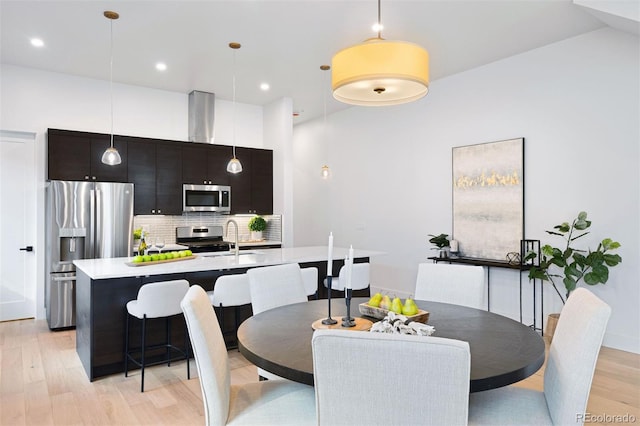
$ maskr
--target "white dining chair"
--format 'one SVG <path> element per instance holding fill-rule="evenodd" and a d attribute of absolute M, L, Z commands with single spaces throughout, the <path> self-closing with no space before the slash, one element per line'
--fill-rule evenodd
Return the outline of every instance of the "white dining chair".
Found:
<path fill-rule="evenodd" d="M 443 338 L 381 333 L 356 332 L 340 330 L 316 330 L 312 338 L 313 365 L 318 425 L 332 426 L 347 425 L 467 425 L 470 379 L 470 351 L 468 342 Z"/>
<path fill-rule="evenodd" d="M 588 398 L 599 352 L 611 312 L 611 308 L 585 288 L 579 288 L 571 293 L 561 313 L 550 349 L 544 373 L 543 391 L 539 391 L 511 386 L 472 394 L 470 398 L 469 424 L 486 425 L 511 425 L 518 424 L 541 425 L 575 425 L 584 423 Z"/>
<path fill-rule="evenodd" d="M 251 303 L 248 277 L 245 273 L 232 275 L 222 275 L 215 281 L 213 290 L 206 292 L 213 306 L 218 308 L 218 320 L 223 330 L 223 335 L 233 335 L 237 347 L 237 338 L 236 333 L 240 323 L 240 307 Z M 234 329 L 229 331 L 224 331 L 224 314 L 225 308 L 234 307 Z"/>
<path fill-rule="evenodd" d="M 230 370 L 228 356 L 221 330 L 209 298 L 204 290 L 199 285 L 193 285 L 187 293 L 181 303 L 194 353 L 199 378 L 207 425 L 297 425 L 316 424 L 315 404 L 313 387 L 289 381 L 268 381 L 248 383 L 243 385 L 230 385 Z"/>
<path fill-rule="evenodd" d="M 304 302 L 308 301 L 300 266 L 296 263 L 278 265 L 252 268 L 247 271 L 250 289 L 252 309 L 254 315 L 270 309 L 289 304 Z"/>
<path fill-rule="evenodd" d="M 258 314 L 264 311 L 289 304 L 307 302 L 308 300 L 303 278 L 300 266 L 297 263 L 287 264 L 261 267 L 249 269 L 247 272 L 249 279 L 252 309 L 254 315 Z M 260 379 L 277 380 L 285 380 L 283 378 L 258 367 L 258 375 Z"/>
<path fill-rule="evenodd" d="M 364 263 L 355 263 L 353 264 L 351 285 L 353 290 L 360 290 L 368 288 L 370 284 L 370 263 L 366 262 Z M 344 264 L 340 269 L 338 277 L 332 278 L 332 289 L 334 290 L 343 291 L 347 280 L 347 268 Z M 324 281 L 324 286 L 328 288 L 326 277 Z"/>
<path fill-rule="evenodd" d="M 437 263 L 420 263 L 418 269 L 414 299 L 450 303 L 480 309 L 486 309 L 485 295 L 484 270 L 483 266 Z"/>
<path fill-rule="evenodd" d="M 307 296 L 312 296 L 317 299 L 318 297 L 318 267 L 307 267 L 305 268 L 301 268 L 301 272 L 304 285 Z"/>

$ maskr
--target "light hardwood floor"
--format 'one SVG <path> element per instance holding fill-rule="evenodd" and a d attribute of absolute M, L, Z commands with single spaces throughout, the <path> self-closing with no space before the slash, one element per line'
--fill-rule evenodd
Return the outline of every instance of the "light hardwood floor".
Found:
<path fill-rule="evenodd" d="M 171 367 L 157 366 L 146 369 L 144 394 L 139 392 L 140 373 L 137 369 L 127 378 L 120 374 L 89 382 L 75 351 L 75 331 L 50 332 L 43 320 L 24 320 L 0 323 L 0 425 L 197 425 L 204 425 L 204 414 L 196 368 L 192 363 L 192 380 L 186 380 L 186 367 L 184 362 L 173 363 Z M 597 421 L 592 424 L 616 424 L 614 416 L 633 416 L 635 423 L 640 423 L 640 355 L 607 348 L 602 348 L 599 358 L 587 410 Z M 232 384 L 258 380 L 256 369 L 235 350 L 230 350 Z M 539 372 L 517 385 L 535 389 L 542 389 L 543 368 Z"/>

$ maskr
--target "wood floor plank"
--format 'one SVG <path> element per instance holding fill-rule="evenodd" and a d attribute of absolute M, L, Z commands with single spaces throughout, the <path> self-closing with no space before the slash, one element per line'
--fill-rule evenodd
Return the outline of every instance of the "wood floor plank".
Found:
<path fill-rule="evenodd" d="M 128 379 L 121 373 L 90 382 L 87 377 L 75 351 L 75 330 L 51 332 L 43 320 L 25 320 L 0 323 L 0 425 L 48 425 L 52 424 L 113 425 L 183 425 L 204 423 L 204 412 L 200 386 L 195 363 L 191 361 L 192 380 L 186 380 L 186 367 L 184 362 L 172 363 L 171 367 L 160 365 L 147 368 L 144 393 L 140 393 L 140 370 L 134 370 Z M 593 419 L 589 424 L 600 425 L 613 424 L 616 416 L 635 416 L 635 423 L 640 422 L 640 355 L 602 347 L 587 408 Z M 257 369 L 234 349 L 229 354 L 231 370 L 231 384 L 239 384 L 257 381 Z M 541 391 L 543 385 L 544 365 L 538 372 L 516 385 Z"/>

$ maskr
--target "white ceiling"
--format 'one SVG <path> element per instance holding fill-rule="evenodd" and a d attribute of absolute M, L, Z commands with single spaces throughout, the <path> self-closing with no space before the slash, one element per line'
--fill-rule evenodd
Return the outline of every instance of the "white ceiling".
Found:
<path fill-rule="evenodd" d="M 237 102 L 264 105 L 282 97 L 292 97 L 295 112 L 302 113 L 296 122 L 323 115 L 323 95 L 327 94 L 328 113 L 347 107 L 330 97 L 328 73 L 318 70 L 321 64 L 330 64 L 333 53 L 375 35 L 370 28 L 377 18 L 377 0 L 201 1 L 142 1 L 96 0 L 74 1 L 42 0 L 0 0 L 0 60 L 4 63 L 105 80 L 109 80 L 109 21 L 102 16 L 105 9 L 120 12 L 120 19 L 114 22 L 114 81 L 184 93 L 196 90 L 216 93 L 219 98 L 232 100 L 233 52 L 227 45 L 232 41 L 243 43 L 236 55 Z M 603 21 L 570 0 L 469 0 L 426 0 L 422 1 L 382 0 L 383 38 L 411 41 L 421 45 L 430 52 L 431 81 L 606 26 Z M 29 44 L 30 37 L 41 37 L 45 43 L 45 48 L 36 49 Z M 163 74 L 153 68 L 157 61 L 164 61 L 169 68 Z M 259 89 L 260 82 L 268 82 L 272 87 L 267 93 Z"/>

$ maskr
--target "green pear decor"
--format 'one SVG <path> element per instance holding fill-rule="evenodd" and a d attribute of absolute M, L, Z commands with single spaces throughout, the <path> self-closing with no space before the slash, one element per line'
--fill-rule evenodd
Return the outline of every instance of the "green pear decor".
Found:
<path fill-rule="evenodd" d="M 556 292 L 564 304 L 571 293 L 582 279 L 588 285 L 606 284 L 609 277 L 609 269 L 622 262 L 622 258 L 617 254 L 609 253 L 620 247 L 620 243 L 608 238 L 602 240 L 595 250 L 587 249 L 579 249 L 574 247 L 574 242 L 590 232 L 591 221 L 587 220 L 587 212 L 580 212 L 571 224 L 565 222 L 554 227 L 554 231 L 545 231 L 549 234 L 562 237 L 566 243 L 560 249 L 547 244 L 541 248 L 541 257 L 538 265 L 532 266 L 529 272 L 529 279 L 538 279 L 551 282 Z M 556 280 L 562 279 L 566 292 L 564 298 L 557 286 Z M 530 250 L 525 256 L 524 261 L 532 260 L 538 255 Z"/>

